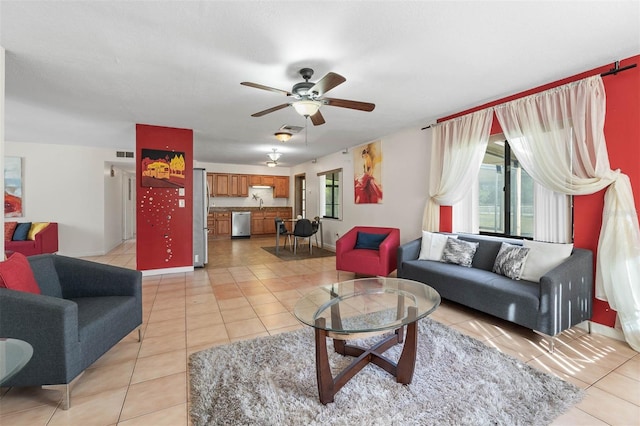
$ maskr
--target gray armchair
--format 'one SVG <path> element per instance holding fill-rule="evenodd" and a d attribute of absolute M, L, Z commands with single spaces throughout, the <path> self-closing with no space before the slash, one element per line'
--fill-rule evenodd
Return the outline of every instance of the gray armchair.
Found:
<path fill-rule="evenodd" d="M 69 409 L 71 385 L 78 379 L 82 372 L 118 342 L 142 324 L 141 272 L 58 255 L 45 254 L 27 257 L 41 291 L 40 295 L 0 288 L 0 337 L 9 337 L 26 341 L 33 346 L 33 359 L 18 373 L 0 386 L 39 386 L 64 391 L 63 408 Z"/>

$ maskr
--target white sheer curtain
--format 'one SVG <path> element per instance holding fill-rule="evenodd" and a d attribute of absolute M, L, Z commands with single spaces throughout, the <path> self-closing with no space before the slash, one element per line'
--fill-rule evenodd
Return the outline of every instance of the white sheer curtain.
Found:
<path fill-rule="evenodd" d="M 533 234 L 534 240 L 557 243 L 568 243 L 572 241 L 571 202 L 571 196 L 555 192 L 534 181 L 534 227 Z"/>
<path fill-rule="evenodd" d="M 609 186 L 605 196 L 604 214 L 598 247 L 596 282 L 596 297 L 609 301 L 610 306 L 617 311 L 627 342 L 636 350 L 640 350 L 640 231 L 629 179 L 618 171 L 611 171 L 603 132 L 605 112 L 605 92 L 601 77 L 595 76 L 574 83 L 510 102 L 494 109 L 499 121 L 518 159 L 524 168 L 535 181 L 556 192 L 573 195 L 591 194 Z"/>
<path fill-rule="evenodd" d="M 488 141 L 493 113 L 493 109 L 486 109 L 438 124 L 433 131 L 433 136 L 429 188 L 429 197 L 425 207 L 423 219 L 423 229 L 427 231 L 439 231 L 439 205 L 452 205 L 461 200 L 471 187 L 478 174 L 487 145 Z"/>

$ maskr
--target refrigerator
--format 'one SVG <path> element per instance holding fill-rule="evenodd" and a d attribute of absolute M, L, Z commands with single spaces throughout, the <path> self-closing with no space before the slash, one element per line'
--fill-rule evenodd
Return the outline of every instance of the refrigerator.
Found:
<path fill-rule="evenodd" d="M 201 168 L 194 168 L 193 173 L 194 182 L 193 185 L 193 204 L 193 263 L 194 267 L 204 267 L 208 262 L 208 223 L 207 219 L 209 208 L 209 190 L 207 182 L 206 170 Z"/>

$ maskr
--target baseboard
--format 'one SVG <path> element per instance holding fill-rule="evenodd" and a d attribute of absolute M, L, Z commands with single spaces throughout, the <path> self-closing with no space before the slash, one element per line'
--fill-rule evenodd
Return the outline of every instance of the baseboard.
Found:
<path fill-rule="evenodd" d="M 184 267 L 179 267 L 159 269 L 147 270 L 141 270 L 143 276 L 151 276 L 165 274 L 191 272 L 195 271 L 193 266 L 186 266 Z"/>
<path fill-rule="evenodd" d="M 577 325 L 576 327 L 589 332 L 589 324 L 592 333 L 600 334 L 613 339 L 625 342 L 626 340 L 622 331 L 622 330 L 601 324 L 591 321 L 586 321 Z"/>

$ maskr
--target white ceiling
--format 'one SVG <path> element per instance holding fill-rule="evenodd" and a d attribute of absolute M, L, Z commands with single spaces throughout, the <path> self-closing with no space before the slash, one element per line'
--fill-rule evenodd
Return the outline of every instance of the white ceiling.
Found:
<path fill-rule="evenodd" d="M 640 53 L 640 1 L 436 1 L 316 1 L 310 2 L 276 1 L 81 1 L 0 1 L 0 43 L 6 50 L 5 140 L 12 141 L 86 145 L 128 150 L 135 150 L 135 123 L 194 129 L 195 159 L 210 162 L 263 165 L 273 146 L 284 152 L 280 164 L 291 166 L 412 127 L 424 126 L 443 116 Z M 376 103 L 373 113 L 323 106 L 325 125 L 308 127 L 308 145 L 303 131 L 286 144 L 278 143 L 272 135 L 283 124 L 303 126 L 305 120 L 289 107 L 255 119 L 251 114 L 288 101 L 282 95 L 239 85 L 244 80 L 286 90 L 301 80 L 297 72 L 302 66 L 315 69 L 314 82 L 331 70 L 348 79 L 327 96 Z"/>

